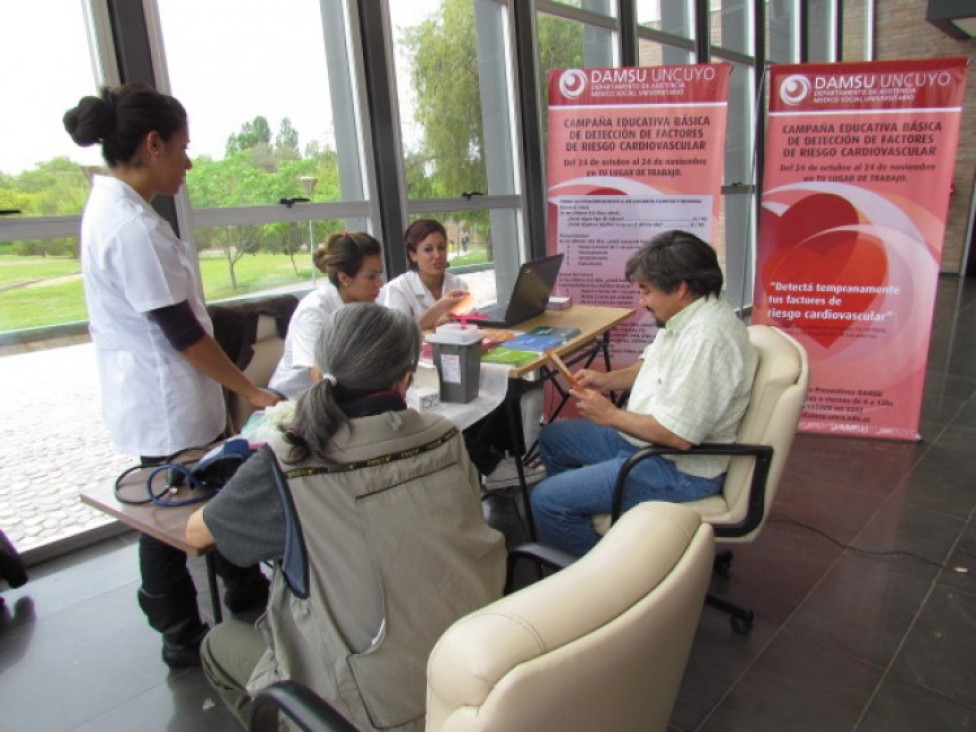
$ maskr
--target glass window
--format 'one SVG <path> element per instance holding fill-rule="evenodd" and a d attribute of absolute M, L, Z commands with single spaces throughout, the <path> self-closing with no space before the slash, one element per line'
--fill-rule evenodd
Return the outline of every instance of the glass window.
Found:
<path fill-rule="evenodd" d="M 61 0 L 39 0 L 6 8 L 0 28 L 0 68 L 7 70 L 3 77 L 4 112 L 0 116 L 0 209 L 19 209 L 24 216 L 59 216 L 80 214 L 87 198 L 88 184 L 82 166 L 99 166 L 103 164 L 98 146 L 83 148 L 76 145 L 64 130 L 62 116 L 84 96 L 97 93 L 99 80 L 95 78 L 89 50 L 83 4 L 79 2 L 65 3 Z M 34 31 L 43 27 L 43 37 Z"/>
<path fill-rule="evenodd" d="M 613 0 L 551 0 L 554 4 L 565 5 L 570 7 L 595 13 L 609 17 L 616 17 L 616 2 Z"/>
<path fill-rule="evenodd" d="M 190 150 L 197 168 L 188 175 L 187 188 L 194 206 L 218 207 L 278 202 L 280 197 L 304 195 L 299 178 L 313 168 L 325 168 L 336 181 L 336 131 L 323 32 L 323 5 L 313 0 L 279 0 L 241 4 L 235 0 L 209 0 L 205 4 L 183 0 L 157 0 L 170 90 L 186 106 L 190 120 Z M 315 200 L 340 200 L 351 196 L 337 185 L 320 185 L 315 192 Z M 359 201 L 364 197 L 361 188 L 350 197 Z"/>
<path fill-rule="evenodd" d="M 874 2 L 870 0 L 843 0 L 842 33 L 842 61 L 869 61 L 874 59 Z"/>
<path fill-rule="evenodd" d="M 837 34 L 836 24 L 837 0 L 810 0 L 807 9 L 806 17 L 807 49 L 807 62 L 831 62 L 836 61 L 836 43 L 835 39 Z"/>
<path fill-rule="evenodd" d="M 752 6 L 753 0 L 709 0 L 709 28 L 711 45 L 751 56 L 754 56 L 753 11 Z"/>
<path fill-rule="evenodd" d="M 694 8 L 691 0 L 636 0 L 637 22 L 642 26 L 681 38 L 695 40 L 694 25 Z"/>
<path fill-rule="evenodd" d="M 411 3 L 393 2 L 390 6 L 401 130 L 408 199 L 455 197 L 466 191 L 489 192 L 486 164 L 478 41 L 474 0 L 435 0 Z M 491 193 L 511 193 L 513 181 L 509 178 L 507 188 Z"/>
<path fill-rule="evenodd" d="M 639 66 L 677 65 L 694 63 L 694 54 L 692 50 L 677 47 L 643 38 L 639 38 Z"/>
<path fill-rule="evenodd" d="M 3 243 L 4 254 L 0 255 L 0 332 L 4 332 L 86 321 L 87 315 L 82 286 L 77 237 L 23 240 Z"/>
<path fill-rule="evenodd" d="M 211 301 L 231 298 L 285 286 L 297 280 L 312 280 L 323 275 L 315 271 L 310 254 L 318 244 L 324 243 L 330 234 L 344 230 L 341 222 L 286 222 L 257 225 L 234 225 L 196 229 L 195 236 L 205 299 Z"/>
<path fill-rule="evenodd" d="M 208 299 L 236 296 L 316 279 L 309 252 L 335 230 L 366 228 L 355 220 L 335 221 L 334 203 L 364 202 L 366 195 L 361 135 L 358 126 L 341 3 L 330 0 L 267 0 L 242 4 L 232 0 L 215 0 L 203 4 L 182 0 L 156 0 L 170 91 L 185 105 L 190 119 L 190 154 L 195 166 L 188 174 L 186 187 L 197 230 L 191 234 L 200 256 L 201 271 Z"/>
<path fill-rule="evenodd" d="M 755 235 L 754 218 L 755 194 L 747 192 L 723 195 L 721 222 L 724 248 L 719 248 L 719 254 L 723 259 L 726 295 L 732 307 L 741 307 L 752 303 L 754 275 L 753 270 L 755 259 Z"/>
<path fill-rule="evenodd" d="M 800 61 L 799 46 L 799 6 L 797 0 L 766 0 L 767 45 L 766 54 L 767 59 L 774 63 L 796 63 Z"/>
<path fill-rule="evenodd" d="M 726 142 L 725 179 L 726 185 L 748 185 L 754 183 L 753 158 L 754 145 L 753 139 L 755 112 L 754 71 L 752 66 L 733 62 L 730 77 Z M 723 60 L 716 57 L 716 61 Z"/>
<path fill-rule="evenodd" d="M 80 148 L 65 131 L 61 118 L 83 96 L 96 94 L 100 83 L 93 70 L 83 3 L 65 3 L 58 0 L 41 0 L 8 8 L 0 25 L 0 67 L 8 70 L 3 79 L 5 103 L 0 122 L 0 186 L 0 209 L 13 213 L 0 217 L 0 332 L 87 320 L 80 278 L 77 233 L 79 216 L 87 199 L 91 173 L 103 165 L 99 147 Z M 36 32 L 43 28 L 43 39 Z"/>
<path fill-rule="evenodd" d="M 471 272 L 488 290 L 476 293 L 480 301 L 494 301 L 509 280 L 513 279 L 523 255 L 517 212 L 511 209 L 513 197 L 518 195 L 516 106 L 512 68 L 514 57 L 506 5 L 492 0 L 419 0 L 413 3 L 390 2 L 389 6 L 393 43 L 408 218 L 434 217 L 447 227 L 453 267 L 459 272 Z"/>
<path fill-rule="evenodd" d="M 582 68 L 587 66 L 584 58 L 583 39 L 584 24 L 549 15 L 538 15 L 537 22 L 539 66 L 541 75 L 540 88 L 543 95 L 543 110 L 547 107 L 548 97 L 546 75 L 549 70 L 568 68 Z"/>
<path fill-rule="evenodd" d="M 539 83 L 540 107 L 543 122 L 542 126 L 543 150 L 548 151 L 548 71 L 570 68 L 582 68 L 587 66 L 584 57 L 583 38 L 584 26 L 580 23 L 540 13 L 537 17 L 537 43 L 540 78 Z M 547 151 L 544 155 L 546 167 L 548 164 Z"/>
<path fill-rule="evenodd" d="M 545 121 L 548 107 L 548 91 L 547 72 L 555 69 L 578 68 L 605 68 L 616 66 L 616 48 L 614 31 L 607 27 L 598 26 L 553 15 L 541 13 L 537 17 L 537 47 L 540 74 L 539 87 L 541 97 L 540 106 Z"/>

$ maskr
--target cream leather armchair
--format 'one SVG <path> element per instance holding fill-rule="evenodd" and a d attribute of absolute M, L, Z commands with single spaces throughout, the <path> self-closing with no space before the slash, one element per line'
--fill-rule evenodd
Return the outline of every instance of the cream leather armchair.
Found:
<path fill-rule="evenodd" d="M 766 325 L 749 326 L 749 337 L 758 354 L 758 363 L 748 408 L 738 431 L 736 442 L 731 444 L 701 444 L 684 454 L 732 454 L 722 493 L 701 500 L 682 504 L 697 511 L 704 521 L 712 525 L 719 545 L 753 541 L 762 528 L 774 499 L 792 444 L 807 396 L 809 376 L 808 356 L 802 345 L 778 328 Z M 652 455 L 676 453 L 675 449 L 652 446 L 636 452 L 622 467 L 615 486 L 612 514 L 592 517 L 596 530 L 603 535 L 620 515 L 627 475 L 635 463 Z M 706 601 L 710 605 L 730 614 L 734 631 L 743 635 L 752 628 L 753 613 L 709 594 Z M 720 574 L 728 574 L 732 552 L 724 551 L 716 558 L 715 567 Z"/>
<path fill-rule="evenodd" d="M 461 618 L 445 631 L 430 654 L 427 669 L 427 731 L 471 732 L 476 730 L 589 732 L 601 730 L 653 732 L 667 727 L 700 616 L 714 553 L 713 531 L 695 512 L 681 505 L 650 502 L 631 509 L 592 551 L 561 571 Z M 252 709 L 252 730 L 277 729 L 277 709 L 282 709 L 305 729 L 350 730 L 322 700 L 286 681 L 258 695 Z M 255 726 L 256 717 L 269 726 Z"/>
<path fill-rule="evenodd" d="M 427 730 L 560 730 L 564 732 L 600 730 L 664 730 L 667 726 L 698 622 L 712 562 L 713 540 L 711 528 L 694 512 L 676 504 L 646 503 L 629 512 L 591 552 L 560 572 L 458 620 L 441 637 L 428 658 Z"/>

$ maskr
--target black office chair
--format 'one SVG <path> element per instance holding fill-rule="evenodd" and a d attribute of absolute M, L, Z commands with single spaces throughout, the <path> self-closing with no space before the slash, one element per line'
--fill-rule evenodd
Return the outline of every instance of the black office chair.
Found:
<path fill-rule="evenodd" d="M 289 681 L 282 681 L 269 686 L 254 698 L 250 713 L 249 728 L 252 732 L 275 731 L 279 730 L 279 714 L 284 714 L 304 732 L 357 732 L 356 728 L 317 694 L 304 685 Z"/>

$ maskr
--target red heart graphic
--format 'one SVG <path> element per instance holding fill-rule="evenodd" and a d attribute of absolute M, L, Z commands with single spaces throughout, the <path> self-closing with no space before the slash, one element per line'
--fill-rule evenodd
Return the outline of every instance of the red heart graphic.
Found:
<path fill-rule="evenodd" d="M 818 193 L 809 195 L 795 202 L 780 217 L 763 207 L 760 223 L 763 241 L 771 243 L 776 249 L 787 248 L 803 243 L 823 231 L 853 225 L 859 223 L 859 217 L 855 208 L 846 200 L 833 194 Z"/>
<path fill-rule="evenodd" d="M 775 307 L 808 314 L 832 311 L 862 313 L 869 309 L 879 296 L 872 293 L 790 292 L 776 289 L 771 283 L 807 283 L 827 285 L 857 285 L 880 286 L 886 281 L 888 269 L 885 248 L 877 239 L 849 229 L 836 230 L 836 227 L 849 226 L 858 223 L 857 211 L 845 200 L 832 194 L 814 194 L 795 203 L 780 218 L 763 208 L 763 241 L 773 243 L 774 251 L 766 257 L 762 269 L 763 282 L 767 284 L 763 306 L 770 307 L 769 297 L 783 298 Z M 793 324 L 815 341 L 826 347 L 832 346 L 858 320 L 824 319 L 800 316 Z M 816 298 L 829 301 L 831 297 L 840 298 L 840 304 L 789 303 L 790 298 Z M 785 322 L 783 318 L 772 318 L 776 321 Z"/>

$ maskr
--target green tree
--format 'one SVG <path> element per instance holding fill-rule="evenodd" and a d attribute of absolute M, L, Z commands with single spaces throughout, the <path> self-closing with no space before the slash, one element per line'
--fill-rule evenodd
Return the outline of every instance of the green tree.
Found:
<path fill-rule="evenodd" d="M 299 148 L 299 136 L 288 117 L 284 117 L 281 122 L 279 131 L 275 138 L 275 153 L 279 160 L 284 159 L 301 159 L 301 154 Z"/>
<path fill-rule="evenodd" d="M 18 209 L 28 216 L 57 216 L 76 215 L 82 212 L 89 190 L 89 184 L 82 168 L 67 157 L 59 157 L 37 164 L 33 170 L 25 171 L 17 176 L 0 176 L 0 207 Z M 28 256 L 78 256 L 76 238 L 60 238 L 44 240 L 33 240 L 13 242 L 10 248 L 13 252 Z"/>
<path fill-rule="evenodd" d="M 264 204 L 278 200 L 275 196 L 273 176 L 265 170 L 255 167 L 252 161 L 252 149 L 236 151 L 218 162 L 207 156 L 198 157 L 187 176 L 188 188 L 192 205 L 201 208 L 220 208 Z M 236 264 L 247 254 L 262 250 L 262 237 L 261 226 L 231 226 L 198 234 L 198 243 L 201 248 L 219 249 L 226 258 L 232 289 L 237 290 Z"/>
<path fill-rule="evenodd" d="M 452 195 L 468 190 L 487 190 L 487 180 L 484 161 L 484 147 L 473 4 L 468 0 L 444 0 L 440 12 L 416 26 L 404 30 L 403 44 L 413 58 L 411 82 L 417 101 L 414 111 L 414 119 L 423 129 L 417 163 L 422 163 L 414 171 L 433 180 L 433 184 Z"/>
<path fill-rule="evenodd" d="M 239 151 L 250 150 L 260 144 L 271 145 L 271 132 L 267 119 L 263 116 L 257 115 L 252 122 L 244 122 L 240 132 L 229 136 L 226 147 L 226 155 L 229 156 Z"/>
<path fill-rule="evenodd" d="M 473 4 L 470 0 L 443 0 L 439 12 L 417 25 L 403 30 L 402 43 L 414 60 L 410 82 L 417 100 L 413 118 L 423 131 L 419 148 L 407 153 L 405 163 L 408 190 L 411 197 L 455 197 L 470 189 L 488 192 L 479 80 L 478 53 Z M 543 69 L 577 67 L 582 65 L 582 24 L 539 15 L 540 64 Z M 462 228 L 475 232 L 474 239 L 490 243 L 488 217 L 482 212 L 456 215 Z"/>

